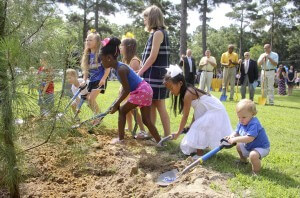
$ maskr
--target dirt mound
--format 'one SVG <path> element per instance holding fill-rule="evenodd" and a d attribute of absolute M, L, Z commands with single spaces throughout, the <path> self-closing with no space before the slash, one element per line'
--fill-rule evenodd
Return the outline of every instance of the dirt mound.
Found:
<path fill-rule="evenodd" d="M 95 136 L 77 137 L 69 137 L 65 140 L 61 139 L 56 143 L 47 144 L 26 154 L 25 165 L 29 169 L 23 170 L 25 181 L 21 186 L 21 191 L 22 197 L 100 197 L 98 198 L 120 197 L 124 198 L 128 197 L 186 197 L 221 197 L 228 196 L 230 193 L 226 186 L 226 181 L 228 177 L 203 167 L 199 166 L 168 187 L 162 188 L 156 185 L 155 181 L 160 174 L 174 168 L 181 170 L 190 163 L 190 159 L 182 159 L 177 155 L 172 155 L 165 151 L 158 150 L 154 147 L 155 143 L 150 140 L 144 141 L 133 140 L 128 136 L 124 144 L 118 144 L 114 145 L 110 144 L 113 137 L 116 137 L 116 131 L 103 131 L 99 130 Z"/>

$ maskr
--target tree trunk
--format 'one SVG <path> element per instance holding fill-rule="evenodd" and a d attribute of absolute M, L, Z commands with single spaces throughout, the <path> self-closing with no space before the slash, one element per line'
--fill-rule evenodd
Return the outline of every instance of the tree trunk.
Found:
<path fill-rule="evenodd" d="M 186 33 L 187 27 L 187 0 L 181 0 L 181 16 L 180 33 L 180 58 L 182 54 L 186 54 L 187 46 L 187 31 Z"/>
<path fill-rule="evenodd" d="M 274 10 L 272 14 L 271 25 L 271 39 L 270 44 L 272 48 L 273 46 L 273 38 L 274 34 L 273 36 L 274 32 L 274 16 L 275 18 L 274 14 Z"/>
<path fill-rule="evenodd" d="M 243 26 L 244 14 L 244 10 L 242 9 L 241 17 L 240 26 L 240 38 L 239 41 L 240 39 L 239 43 L 240 41 L 239 45 L 240 43 L 239 55 L 241 59 L 243 56 L 242 52 L 243 54 Z"/>
<path fill-rule="evenodd" d="M 202 21 L 202 48 L 203 52 L 202 50 L 203 55 L 205 55 L 205 52 L 207 48 L 206 40 L 207 38 L 206 32 L 207 34 L 206 30 L 207 14 L 207 0 L 204 0 L 203 5 Z"/>
<path fill-rule="evenodd" d="M 99 31 L 98 23 L 99 19 L 99 0 L 96 0 L 95 5 L 95 28 L 98 33 Z"/>
<path fill-rule="evenodd" d="M 84 12 L 83 27 L 83 45 L 84 45 L 86 37 L 87 37 L 87 28 L 88 30 L 87 21 L 87 8 L 88 10 L 87 5 L 87 0 L 84 0 L 84 3 L 83 8 Z"/>
<path fill-rule="evenodd" d="M 8 184 L 11 198 L 20 198 L 19 187 L 19 176 L 17 167 L 17 163 L 15 150 L 13 142 L 13 135 L 14 131 L 13 122 L 12 99 L 11 94 L 9 83 L 7 67 L 3 66 L 7 64 L 5 61 L 6 56 L 1 49 L 0 54 L 0 91 L 1 93 L 0 98 L 1 106 L 1 110 L 2 116 L 1 114 L 2 126 L 1 133 L 3 133 L 3 143 L 0 144 L 3 144 L 4 150 L 6 154 L 5 156 L 7 164 L 5 165 L 7 174 L 6 183 Z M 0 40 L 4 39 L 5 29 L 5 25 L 7 6 L 8 0 L 0 2 Z"/>

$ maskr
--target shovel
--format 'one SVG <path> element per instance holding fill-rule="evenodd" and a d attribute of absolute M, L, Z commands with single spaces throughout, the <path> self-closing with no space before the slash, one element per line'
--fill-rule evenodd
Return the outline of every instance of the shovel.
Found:
<path fill-rule="evenodd" d="M 264 72 L 261 88 L 261 97 L 258 98 L 258 104 L 261 105 L 265 105 L 266 103 L 267 98 L 264 97 L 264 88 L 265 74 L 265 69 Z"/>
<path fill-rule="evenodd" d="M 220 101 L 226 101 L 227 99 L 227 95 L 224 95 L 222 94 L 220 98 Z M 226 90 L 225 93 L 226 94 Z"/>
<path fill-rule="evenodd" d="M 236 88 L 235 100 L 236 102 L 239 101 L 238 89 L 240 76 L 241 62 L 239 66 L 238 75 L 236 76 L 238 76 Z"/>
<path fill-rule="evenodd" d="M 206 154 L 192 163 L 183 170 L 184 171 L 178 172 L 177 168 L 170 171 L 164 173 L 159 176 L 156 182 L 159 186 L 167 186 L 173 183 L 174 182 L 183 175 L 187 173 L 190 169 L 194 167 L 199 163 L 201 164 L 208 159 L 217 153 L 224 148 L 232 148 L 232 147 L 237 144 L 229 144 L 227 140 L 225 139 L 221 139 L 220 144 L 221 145 L 217 147 Z"/>
<path fill-rule="evenodd" d="M 100 123 L 106 115 L 110 113 L 111 109 L 110 107 L 106 112 L 102 113 L 101 113 L 90 118 L 78 124 L 72 126 L 71 128 L 74 129 L 81 127 L 82 125 L 97 119 L 99 119 L 99 122 L 97 124 L 93 124 L 91 128 L 87 131 L 90 133 L 94 127 L 95 127 L 100 124 Z"/>
<path fill-rule="evenodd" d="M 161 147 L 165 145 L 163 144 L 168 141 L 173 139 L 174 138 L 173 134 L 168 136 L 167 136 L 161 139 L 157 144 L 157 146 Z M 189 128 L 189 127 L 185 128 L 184 128 L 181 133 L 180 136 L 182 134 L 186 134 L 188 132 Z"/>

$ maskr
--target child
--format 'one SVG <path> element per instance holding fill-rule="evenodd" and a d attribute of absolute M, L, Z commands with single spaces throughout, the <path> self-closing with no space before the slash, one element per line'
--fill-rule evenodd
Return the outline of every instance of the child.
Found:
<path fill-rule="evenodd" d="M 150 85 L 153 90 L 153 99 L 151 109 L 151 114 L 150 118 L 155 124 L 156 118 L 156 108 L 159 113 L 163 127 L 164 131 L 164 135 L 167 136 L 170 134 L 170 119 L 166 109 L 165 100 L 169 95 L 167 90 L 163 83 L 163 78 L 166 73 L 165 68 L 169 68 L 169 63 L 170 49 L 168 35 L 164 21 L 163 15 L 161 10 L 157 6 L 153 5 L 146 9 L 143 13 L 144 20 L 145 30 L 149 32 L 150 36 L 148 40 L 143 53 L 142 62 L 142 69 L 137 73 L 144 78 L 146 82 L 150 84 Z"/>
<path fill-rule="evenodd" d="M 126 64 L 130 66 L 135 72 L 138 72 L 140 70 L 141 66 L 141 61 L 137 58 L 136 54 L 136 50 L 137 44 L 135 39 L 134 39 L 132 34 L 128 33 L 126 35 L 122 41 L 120 47 L 120 52 L 123 57 L 122 61 Z M 138 124 L 141 131 L 140 131 L 136 137 L 138 139 L 142 138 L 146 136 L 147 136 L 144 126 L 142 122 L 142 119 L 140 115 L 136 109 L 136 120 Z M 126 115 L 126 119 L 128 126 L 129 131 L 132 131 L 132 115 L 135 115 L 134 110 L 132 110 Z M 132 36 L 128 38 L 127 35 L 131 34 Z"/>
<path fill-rule="evenodd" d="M 239 122 L 237 126 L 236 131 L 227 138 L 229 143 L 233 144 L 234 143 L 238 143 L 236 147 L 238 152 L 240 156 L 240 160 L 239 163 L 247 163 L 248 156 L 252 165 L 252 171 L 254 176 L 260 171 L 261 167 L 261 159 L 265 157 L 269 154 L 270 148 L 270 144 L 268 138 L 264 129 L 257 118 L 253 116 L 257 115 L 256 107 L 254 102 L 248 99 L 243 99 L 237 104 L 236 108 L 236 112 L 239 119 Z"/>
<path fill-rule="evenodd" d="M 232 130 L 229 118 L 223 104 L 216 98 L 210 95 L 202 90 L 198 89 L 191 85 L 187 85 L 181 70 L 178 66 L 170 66 L 166 75 L 164 78 L 164 83 L 173 95 L 172 106 L 175 116 L 177 112 L 177 108 L 179 108 L 179 113 L 183 113 L 178 130 L 172 137 L 176 140 L 186 125 L 191 107 L 194 107 L 194 116 L 188 132 L 183 139 L 180 146 L 183 153 L 187 155 L 197 152 L 197 154 L 192 158 L 197 159 L 203 155 L 203 149 L 209 147 L 214 148 L 219 146 L 220 140 L 225 136 L 230 134 Z"/>
<path fill-rule="evenodd" d="M 119 138 L 114 140 L 113 143 L 122 142 L 124 139 L 124 130 L 126 122 L 126 114 L 133 109 L 139 106 L 141 110 L 143 123 L 146 125 L 154 139 L 158 142 L 160 141 L 160 137 L 156 128 L 149 118 L 150 108 L 152 101 L 153 92 L 149 84 L 147 83 L 141 78 L 128 66 L 121 62 L 118 62 L 117 59 L 120 53 L 119 46 L 121 42 L 118 38 L 113 37 L 111 38 L 107 38 L 102 41 L 101 55 L 101 59 L 102 63 L 105 68 L 113 68 L 116 72 L 117 77 L 123 88 L 118 98 L 112 105 L 111 110 L 111 114 L 119 110 L 119 119 L 118 124 Z M 124 105 L 120 106 L 120 104 L 128 95 L 129 93 L 129 98 Z"/>
<path fill-rule="evenodd" d="M 74 96 L 79 89 L 80 89 L 80 85 L 83 81 L 83 79 L 78 77 L 76 70 L 72 69 L 67 69 L 66 74 L 67 81 L 73 86 L 71 86 L 71 90 Z M 77 106 L 81 103 L 79 102 L 84 102 L 81 100 L 86 100 L 87 94 L 88 94 L 87 85 L 80 93 L 76 99 L 75 99 L 71 105 L 73 111 L 75 115 L 79 113 L 80 106 Z"/>
<path fill-rule="evenodd" d="M 48 116 L 51 112 L 54 106 L 54 84 L 53 79 L 54 81 L 53 69 L 47 66 L 45 66 L 44 69 L 44 73 L 45 77 L 42 83 L 41 92 L 41 115 L 44 116 Z"/>
<path fill-rule="evenodd" d="M 86 40 L 85 47 L 81 63 L 81 66 L 83 74 L 83 81 L 80 86 L 84 86 L 87 84 L 87 80 L 89 77 L 88 90 L 89 93 L 88 96 L 89 105 L 93 110 L 95 114 L 98 114 L 100 111 L 99 107 L 96 101 L 96 99 L 99 94 L 100 93 L 104 93 L 105 91 L 107 80 L 108 75 L 109 77 L 110 69 L 104 69 L 100 62 L 99 56 L 100 40 L 100 36 L 95 30 L 91 30 L 88 34 Z M 102 89 L 101 91 L 99 90 Z"/>

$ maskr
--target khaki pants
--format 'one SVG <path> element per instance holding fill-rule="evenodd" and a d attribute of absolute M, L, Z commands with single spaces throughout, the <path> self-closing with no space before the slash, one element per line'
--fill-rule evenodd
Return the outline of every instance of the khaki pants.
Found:
<path fill-rule="evenodd" d="M 202 71 L 201 74 L 200 78 L 199 89 L 204 90 L 206 85 L 207 89 L 206 91 L 209 93 L 210 92 L 211 84 L 213 76 L 213 72 Z"/>
<path fill-rule="evenodd" d="M 262 70 L 261 73 L 261 85 L 262 85 L 264 81 L 264 97 L 267 97 L 267 95 L 269 99 L 269 103 L 273 104 L 274 102 L 274 86 L 275 74 L 275 70 L 267 71 L 265 71 L 265 80 L 264 77 L 264 70 Z"/>
<path fill-rule="evenodd" d="M 229 82 L 230 84 L 230 99 L 233 99 L 234 93 L 235 80 L 236 74 L 236 67 L 231 67 L 233 68 L 224 68 L 223 70 L 223 74 L 222 91 L 222 95 L 226 95 L 226 88 Z"/>

